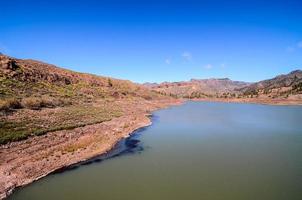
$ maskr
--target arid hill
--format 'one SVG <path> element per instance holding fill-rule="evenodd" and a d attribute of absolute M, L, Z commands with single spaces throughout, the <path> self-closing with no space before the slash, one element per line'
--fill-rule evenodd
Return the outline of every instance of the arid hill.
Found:
<path fill-rule="evenodd" d="M 246 96 L 266 97 L 277 98 L 286 98 L 297 95 L 302 94 L 302 71 L 300 70 L 296 70 L 289 73 L 290 74 L 276 76 L 276 77 L 271 79 L 265 80 L 249 85 L 238 90 Z"/>
<path fill-rule="evenodd" d="M 148 83 L 144 84 L 146 86 L 160 93 L 176 97 L 191 98 L 210 98 L 219 97 L 232 94 L 238 94 L 235 90 L 249 85 L 250 83 L 243 82 L 239 81 L 233 81 L 227 78 L 217 79 L 213 78 L 211 79 L 191 79 L 190 81 L 174 82 L 164 82 L 160 84 L 152 84 Z"/>
<path fill-rule="evenodd" d="M 125 80 L 121 80 L 89 74 L 75 72 L 37 61 L 31 60 L 25 60 L 17 59 L 2 55 L 0 55 L 0 95 L 1 99 L 6 99 L 12 97 L 21 100 L 27 97 L 41 97 L 44 95 L 57 98 L 64 98 L 71 101 L 77 100 L 71 103 L 75 103 L 81 101 L 92 101 L 97 98 L 108 98 L 112 97 L 115 98 L 138 97 L 148 99 L 157 98 L 161 96 L 137 84 Z"/>
<path fill-rule="evenodd" d="M 190 81 L 174 82 L 164 82 L 160 84 L 152 83 L 145 83 L 144 85 L 149 88 L 162 94 L 169 95 L 175 97 L 180 97 L 194 99 L 232 99 L 249 98 L 282 99 L 288 99 L 297 100 L 302 99 L 302 70 L 296 70 L 284 75 L 279 75 L 274 78 L 257 82 L 255 83 L 250 83 L 238 81 L 233 81 L 227 78 L 219 79 L 191 79 Z"/>
<path fill-rule="evenodd" d="M 33 135 L 38 135 L 57 130 L 71 129 L 77 127 L 109 120 L 124 113 L 123 108 L 117 105 L 119 101 L 125 103 L 137 102 L 144 103 L 155 100 L 164 100 L 170 98 L 148 89 L 138 84 L 128 81 L 82 73 L 75 72 L 37 61 L 17 59 L 4 55 L 0 55 L 0 121 L 1 125 L 0 136 L 0 144 L 18 140 L 25 139 Z M 52 113 L 55 107 L 56 112 L 47 116 L 44 120 L 41 120 L 40 111 L 47 108 L 53 108 L 48 111 Z"/>

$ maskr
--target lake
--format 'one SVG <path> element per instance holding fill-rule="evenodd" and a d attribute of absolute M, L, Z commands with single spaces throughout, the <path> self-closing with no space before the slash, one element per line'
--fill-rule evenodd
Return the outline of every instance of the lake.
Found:
<path fill-rule="evenodd" d="M 117 148 L 109 155 L 110 159 L 100 158 L 80 166 L 73 170 L 68 170 L 62 173 L 53 174 L 16 191 L 8 198 L 12 200 L 102 200 L 134 200 L 138 199 L 147 200 L 192 200 L 200 199 L 210 200 L 302 200 L 302 106 L 279 106 L 227 103 L 201 102 L 188 102 L 183 105 L 172 107 L 154 112 L 152 118 L 153 124 L 136 132 L 132 137 L 120 142 Z"/>

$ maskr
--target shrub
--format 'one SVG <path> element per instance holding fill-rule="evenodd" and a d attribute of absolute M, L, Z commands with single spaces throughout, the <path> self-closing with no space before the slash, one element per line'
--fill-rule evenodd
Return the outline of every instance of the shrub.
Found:
<path fill-rule="evenodd" d="M 8 111 L 9 109 L 9 107 L 6 101 L 4 100 L 0 100 L 0 111 Z"/>
<path fill-rule="evenodd" d="M 21 103 L 23 107 L 31 109 L 36 110 L 40 109 L 42 106 L 42 99 L 37 97 L 26 97 L 28 98 L 23 98 Z"/>
<path fill-rule="evenodd" d="M 108 81 L 108 86 L 111 87 L 113 86 L 112 80 L 109 78 Z"/>
<path fill-rule="evenodd" d="M 17 109 L 22 108 L 22 106 L 19 100 L 15 98 L 9 98 L 11 99 L 6 99 L 0 100 L 0 111 L 7 111 L 11 109 Z"/>
<path fill-rule="evenodd" d="M 13 99 L 8 99 L 8 103 L 10 108 L 14 109 L 18 109 L 22 108 L 22 106 L 19 100 L 15 98 L 11 98 Z"/>
<path fill-rule="evenodd" d="M 55 101 L 56 100 L 48 96 L 43 96 L 41 99 L 41 105 L 39 106 L 44 107 L 56 107 L 57 102 Z"/>
<path fill-rule="evenodd" d="M 67 101 L 65 101 L 62 99 L 55 98 L 47 96 L 42 96 L 41 101 L 41 107 L 45 107 L 52 108 L 65 105 L 68 104 Z"/>
<path fill-rule="evenodd" d="M 70 101 L 58 98 L 55 98 L 47 96 L 44 96 L 40 97 L 29 97 L 22 99 L 22 101 L 21 103 L 23 107 L 30 109 L 36 110 L 40 109 L 44 107 L 51 108 L 68 105 L 72 104 L 71 103 Z"/>

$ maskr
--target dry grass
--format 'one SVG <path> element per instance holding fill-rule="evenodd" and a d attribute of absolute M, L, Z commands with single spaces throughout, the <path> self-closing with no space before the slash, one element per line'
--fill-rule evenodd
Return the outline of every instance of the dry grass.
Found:
<path fill-rule="evenodd" d="M 106 103 L 97 106 L 89 105 L 81 105 L 61 107 L 56 109 L 52 109 L 32 110 L 23 109 L 9 117 L 5 116 L 0 117 L 0 144 L 4 144 L 8 142 L 22 140 L 34 135 L 42 135 L 48 132 L 51 132 L 59 130 L 66 130 L 93 124 L 99 123 L 110 120 L 115 117 L 121 116 L 122 112 L 118 108 L 113 105 L 109 105 Z"/>
<path fill-rule="evenodd" d="M 42 108 L 53 108 L 61 106 L 71 105 L 71 101 L 61 98 L 55 98 L 47 96 L 43 96 L 41 97 L 27 97 L 20 100 L 16 98 L 14 98 L 0 99 L 0 112 L 7 112 L 11 110 L 19 109 L 24 108 L 35 110 L 38 110 Z"/>
<path fill-rule="evenodd" d="M 47 96 L 43 96 L 41 97 L 31 97 L 23 98 L 21 102 L 22 107 L 35 110 L 38 110 L 42 108 L 51 108 L 68 105 L 72 104 L 70 102 L 70 101 L 62 99 L 63 98 L 55 98 Z"/>
<path fill-rule="evenodd" d="M 7 99 L 0 99 L 0 111 L 9 111 L 11 109 L 17 109 L 22 108 L 22 106 L 19 100 L 15 98 L 11 98 Z"/>
<path fill-rule="evenodd" d="M 21 103 L 23 107 L 31 109 L 37 110 L 41 108 L 41 98 L 35 97 L 30 97 L 22 99 Z"/>
<path fill-rule="evenodd" d="M 5 65 L 15 67 L 6 69 L 0 67 L 0 144 L 23 139 L 33 135 L 40 135 L 52 131 L 67 129 L 71 129 L 89 124 L 99 123 L 121 115 L 121 112 L 116 108 L 115 101 L 121 100 L 125 102 L 130 102 L 135 100 L 137 103 L 141 101 L 166 98 L 159 94 L 129 81 L 121 80 L 74 72 L 36 61 L 15 59 L 4 56 L 0 56 L 0 61 Z M 99 102 L 104 102 L 108 105 L 100 105 Z M 100 107 L 94 107 L 97 103 Z"/>

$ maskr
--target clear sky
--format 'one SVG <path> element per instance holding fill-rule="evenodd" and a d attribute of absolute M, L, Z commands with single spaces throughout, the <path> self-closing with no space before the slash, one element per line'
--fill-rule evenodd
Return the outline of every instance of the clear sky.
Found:
<path fill-rule="evenodd" d="M 267 0 L 241 1 L 221 1 L 214 0 L 202 1 L 162 1 L 117 1 L 113 0 L 105 1 L 94 1 L 90 0 L 80 1 L 36 1 L 0 0 L 0 52 L 19 58 L 30 58 L 40 60 L 73 70 L 131 80 L 137 82 L 154 82 L 188 80 L 192 78 L 228 77 L 234 80 L 253 81 L 269 78 L 281 73 L 287 73 L 295 69 L 302 69 L 302 0 L 271 1 Z"/>

